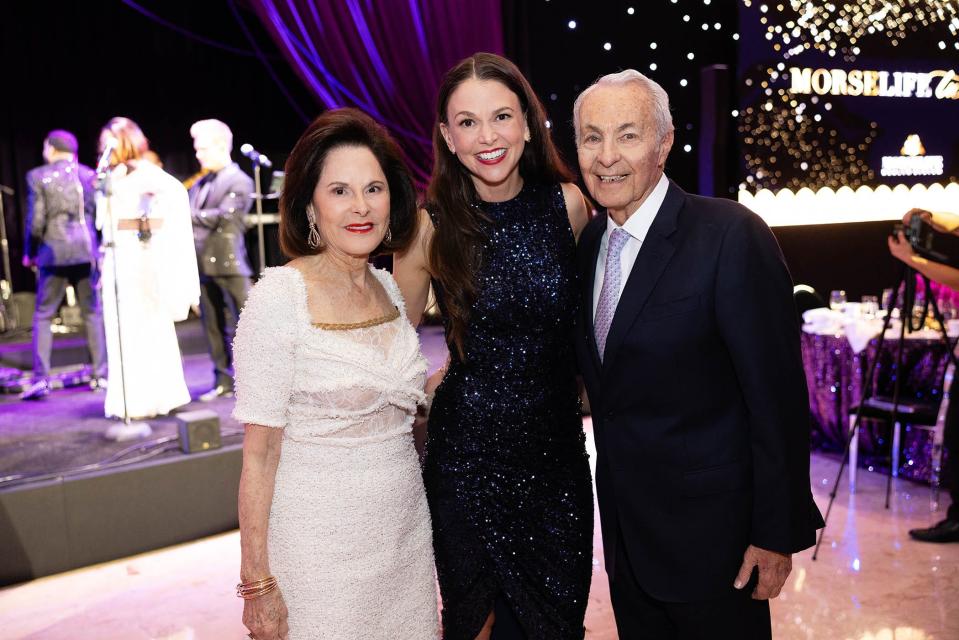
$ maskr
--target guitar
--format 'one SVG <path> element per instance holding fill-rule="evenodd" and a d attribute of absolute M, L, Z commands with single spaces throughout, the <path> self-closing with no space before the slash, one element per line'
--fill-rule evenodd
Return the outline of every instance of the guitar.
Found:
<path fill-rule="evenodd" d="M 195 184 L 205 176 L 211 172 L 207 169 L 203 169 L 190 176 L 182 181 L 183 186 L 188 190 Z"/>

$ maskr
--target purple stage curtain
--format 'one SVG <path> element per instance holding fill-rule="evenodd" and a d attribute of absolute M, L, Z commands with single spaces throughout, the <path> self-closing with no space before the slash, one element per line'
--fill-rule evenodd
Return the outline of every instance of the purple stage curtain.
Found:
<path fill-rule="evenodd" d="M 421 186 L 427 183 L 432 165 L 431 128 L 434 119 L 435 95 L 442 74 L 460 60 L 479 51 L 503 53 L 503 39 L 500 0 L 251 0 L 251 5 L 285 56 L 324 108 L 352 106 L 362 109 L 388 128 L 401 145 L 415 180 Z"/>

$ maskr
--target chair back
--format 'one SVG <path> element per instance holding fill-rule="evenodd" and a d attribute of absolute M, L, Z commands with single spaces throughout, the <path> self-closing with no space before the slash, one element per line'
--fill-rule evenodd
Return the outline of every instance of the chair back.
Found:
<path fill-rule="evenodd" d="M 816 308 L 821 308 L 827 306 L 824 299 L 813 287 L 804 284 L 794 285 L 793 293 L 794 299 L 800 319 L 805 311 Z"/>

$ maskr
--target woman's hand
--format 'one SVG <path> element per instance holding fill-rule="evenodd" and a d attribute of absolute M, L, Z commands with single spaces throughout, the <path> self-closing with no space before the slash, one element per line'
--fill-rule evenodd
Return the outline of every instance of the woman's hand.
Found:
<path fill-rule="evenodd" d="M 267 594 L 244 601 L 243 622 L 250 632 L 250 636 L 256 640 L 285 640 L 288 636 L 288 610 L 278 587 Z"/>
<path fill-rule="evenodd" d="M 896 236 L 891 236 L 887 239 L 890 252 L 893 256 L 910 266 L 913 266 L 916 255 L 912 247 L 906 239 L 904 233 L 900 231 Z"/>
<path fill-rule="evenodd" d="M 426 404 L 418 407 L 414 420 L 413 428 L 414 442 L 417 452 L 422 460 L 425 454 L 425 446 L 429 414 L 435 392 L 445 376 L 450 361 L 448 356 L 446 363 L 436 371 L 428 377 L 425 386 L 425 391 L 427 398 Z"/>
<path fill-rule="evenodd" d="M 945 233 L 959 234 L 959 215 L 948 212 L 933 212 L 919 208 L 913 208 L 903 216 L 903 223 L 908 225 L 914 216 L 920 216 L 931 226 L 937 231 Z"/>

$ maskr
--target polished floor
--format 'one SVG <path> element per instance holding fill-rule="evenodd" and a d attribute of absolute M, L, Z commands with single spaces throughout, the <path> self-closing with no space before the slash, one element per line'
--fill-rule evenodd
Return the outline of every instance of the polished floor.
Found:
<path fill-rule="evenodd" d="M 883 508 L 885 477 L 861 472 L 858 493 L 850 497 L 844 486 L 839 493 L 817 562 L 811 559 L 811 549 L 795 557 L 793 571 L 781 596 L 771 606 L 776 640 L 959 640 L 959 545 L 929 545 L 909 541 L 907 529 L 935 522 L 942 512 L 931 512 L 929 489 L 909 482 L 898 483 L 889 511 Z M 233 594 L 239 566 L 239 536 L 234 532 L 188 544 L 63 574 L 0 590 L 0 637 L 7 639 L 56 640 L 226 640 L 246 638 L 240 619 L 242 604 Z M 617 639 L 602 560 L 601 539 L 595 538 L 594 577 L 586 623 L 589 640 Z M 814 454 L 811 472 L 815 497 L 824 510 L 837 465 L 834 460 Z M 585 424 L 592 449 L 591 424 Z"/>

